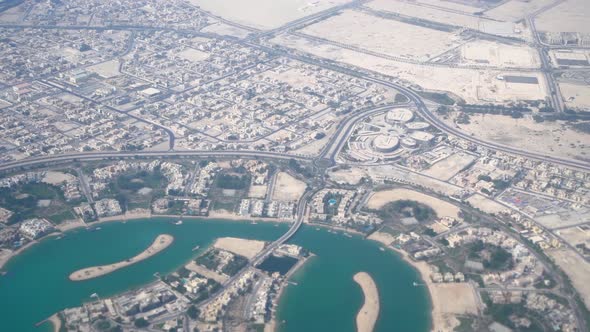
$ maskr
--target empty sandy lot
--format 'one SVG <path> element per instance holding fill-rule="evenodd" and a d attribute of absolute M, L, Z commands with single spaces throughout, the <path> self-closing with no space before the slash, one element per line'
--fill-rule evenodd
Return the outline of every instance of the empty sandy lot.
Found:
<path fill-rule="evenodd" d="M 367 176 L 366 171 L 360 168 L 352 167 L 348 169 L 343 169 L 328 173 L 330 178 L 334 181 L 338 183 L 345 184 L 350 184 L 354 185 L 359 183 L 362 178 Z"/>
<path fill-rule="evenodd" d="M 590 263 L 587 262 L 572 250 L 568 249 L 561 249 L 548 252 L 549 256 L 554 259 L 555 263 L 568 275 L 577 291 L 579 292 L 587 307 L 590 306 L 590 284 L 588 281 L 588 277 L 590 274 Z"/>
<path fill-rule="evenodd" d="M 302 0 L 284 0 L 280 1 L 272 0 L 254 0 L 246 1 L 224 0 L 189 0 L 189 2 L 200 7 L 202 9 L 229 20 L 252 27 L 262 29 L 276 28 L 289 22 L 314 13 L 348 2 L 348 0 L 318 0 L 314 1 Z"/>
<path fill-rule="evenodd" d="M 436 163 L 422 173 L 445 181 L 448 180 L 467 166 L 477 158 L 472 155 L 464 153 L 454 153 L 448 157 Z"/>
<path fill-rule="evenodd" d="M 248 197 L 253 198 L 263 198 L 266 196 L 267 186 L 265 185 L 251 185 L 250 188 L 248 195 Z"/>
<path fill-rule="evenodd" d="M 485 16 L 498 20 L 515 22 L 524 18 L 529 13 L 531 13 L 555 1 L 553 0 L 537 0 L 533 1 L 511 0 L 500 5 L 492 9 L 485 12 Z"/>
<path fill-rule="evenodd" d="M 590 86 L 586 85 L 582 85 L 560 82 L 558 85 L 563 97 L 565 104 L 570 107 L 575 108 L 586 108 L 590 107 Z"/>
<path fill-rule="evenodd" d="M 372 332 L 373 330 L 379 314 L 379 296 L 377 287 L 374 281 L 368 273 L 364 272 L 359 272 L 353 276 L 353 280 L 360 285 L 364 295 L 364 304 L 360 309 L 356 317 L 357 332 Z"/>
<path fill-rule="evenodd" d="M 196 49 L 190 48 L 186 48 L 186 49 L 182 51 L 177 53 L 177 55 L 183 59 L 194 62 L 202 61 L 208 58 L 209 54 Z"/>
<path fill-rule="evenodd" d="M 88 71 L 93 72 L 104 78 L 109 78 L 114 77 L 120 74 L 119 68 L 120 68 L 120 60 L 112 60 L 94 65 L 87 68 Z"/>
<path fill-rule="evenodd" d="M 403 81 L 418 85 L 428 90 L 440 90 L 449 91 L 464 99 L 468 103 L 495 102 L 502 102 L 518 100 L 535 100 L 544 99 L 547 95 L 545 82 L 541 74 L 537 72 L 521 73 L 539 78 L 539 84 L 508 84 L 504 81 L 497 79 L 497 75 L 503 75 L 507 73 L 496 70 L 480 70 L 464 68 L 435 67 L 390 60 L 346 49 L 332 45 L 322 44 L 295 35 L 281 35 L 271 40 L 274 43 L 308 52 L 317 56 L 353 65 L 397 77 Z M 519 72 L 511 72 L 512 75 L 519 75 Z"/>
<path fill-rule="evenodd" d="M 590 232 L 581 230 L 578 226 L 565 229 L 560 229 L 558 232 L 560 236 L 572 245 L 584 244 L 588 247 L 590 247 Z"/>
<path fill-rule="evenodd" d="M 560 32 L 573 32 L 590 33 L 590 24 L 588 24 L 588 18 L 590 15 L 590 7 L 588 4 L 587 0 L 567 0 L 549 10 L 542 13 L 535 18 L 536 28 L 541 31 Z"/>
<path fill-rule="evenodd" d="M 306 187 L 305 183 L 299 180 L 284 172 L 279 172 L 277 176 L 275 187 L 273 191 L 272 199 L 274 200 L 287 202 L 296 201 L 302 196 L 305 191 Z"/>
<path fill-rule="evenodd" d="M 487 65 L 499 67 L 540 68 L 540 61 L 539 56 L 536 50 L 527 46 L 516 46 L 487 41 L 482 41 L 478 40 L 467 43 L 461 46 L 460 50 L 462 59 L 464 63 L 480 65 Z"/>
<path fill-rule="evenodd" d="M 480 194 L 475 194 L 470 197 L 467 200 L 472 206 L 481 210 L 487 213 L 495 214 L 505 212 L 509 212 L 510 209 Z"/>
<path fill-rule="evenodd" d="M 431 284 L 429 288 L 434 308 L 433 313 L 433 324 L 437 329 L 437 331 L 453 331 L 457 323 L 455 315 L 464 315 L 466 314 L 477 315 L 478 311 L 478 302 L 473 287 L 468 283 L 446 283 L 442 284 Z"/>
<path fill-rule="evenodd" d="M 302 32 L 310 35 L 388 55 L 417 60 L 424 61 L 435 55 L 442 53 L 451 48 L 460 44 L 461 40 L 453 34 L 387 19 L 381 18 L 361 12 L 351 10 L 347 10 L 338 15 L 305 28 Z"/>
<path fill-rule="evenodd" d="M 528 38 L 527 34 L 521 34 L 514 32 L 514 24 L 511 22 L 505 22 L 488 19 L 455 11 L 435 8 L 428 6 L 422 6 L 418 3 L 408 1 L 396 0 L 375 0 L 365 5 L 371 8 L 377 10 L 396 13 L 439 23 L 468 28 L 494 34 L 517 37 L 518 38 Z"/>
<path fill-rule="evenodd" d="M 217 239 L 213 246 L 218 249 L 222 249 L 247 258 L 251 259 L 264 249 L 265 243 L 264 241 L 253 240 L 236 238 L 230 237 L 226 237 Z"/>
<path fill-rule="evenodd" d="M 569 158 L 582 157 L 590 155 L 590 135 L 581 133 L 568 128 L 561 122 L 549 122 L 537 123 L 531 118 L 514 119 L 507 116 L 486 114 L 488 115 L 470 115 L 470 124 L 457 124 L 460 129 L 477 137 L 498 143 L 516 147 L 525 150 L 530 150 L 547 154 L 550 153 L 556 156 Z"/>
<path fill-rule="evenodd" d="M 413 200 L 429 206 L 436 212 L 438 217 L 444 217 L 446 216 L 455 218 L 459 218 L 460 209 L 456 206 L 432 196 L 428 195 L 408 189 L 398 188 L 399 189 L 394 189 L 375 192 L 369 199 L 366 206 L 371 209 L 378 209 L 390 202 L 401 200 Z"/>

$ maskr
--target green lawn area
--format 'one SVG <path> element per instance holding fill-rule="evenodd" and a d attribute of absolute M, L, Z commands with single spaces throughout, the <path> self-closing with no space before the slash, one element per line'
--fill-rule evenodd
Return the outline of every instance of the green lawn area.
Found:
<path fill-rule="evenodd" d="M 20 186 L 16 186 L 12 188 L 4 188 L 0 189 L 0 206 L 14 212 L 14 215 L 9 219 L 8 224 L 13 224 L 29 218 L 40 217 L 46 218 L 58 224 L 64 220 L 74 218 L 70 208 L 71 203 L 65 203 L 63 192 L 59 187 L 44 183 L 29 183 Z M 50 200 L 49 206 L 38 206 L 39 200 Z"/>

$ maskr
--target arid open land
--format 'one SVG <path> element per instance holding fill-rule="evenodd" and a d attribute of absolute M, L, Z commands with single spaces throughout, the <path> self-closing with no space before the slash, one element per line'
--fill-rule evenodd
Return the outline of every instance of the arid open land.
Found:
<path fill-rule="evenodd" d="M 0 0 L 0 312 L 4 312 L 2 330 L 27 331 L 50 322 L 56 331 L 324 331 L 391 332 L 410 326 L 418 332 L 519 332 L 542 331 L 590 332 L 590 4 L 585 0 L 122 0 Z M 99 258 L 110 249 L 106 243 L 92 256 L 88 250 L 69 249 L 76 259 L 55 252 L 80 238 L 99 240 L 113 228 L 143 225 L 127 238 L 130 250 L 160 234 L 143 253 L 115 251 L 113 261 Z M 55 279 L 43 269 L 64 258 L 70 266 Z M 49 285 L 21 285 L 34 274 Z M 56 297 L 52 280 L 61 280 L 65 295 Z M 167 248 L 166 255 L 185 255 L 176 260 L 152 257 Z M 45 264 L 23 264 L 39 254 Z M 151 268 L 162 261 L 179 266 Z M 403 282 L 392 282 L 391 268 Z M 54 250 L 36 250 L 50 244 Z M 35 273 L 23 273 L 22 264 Z"/>

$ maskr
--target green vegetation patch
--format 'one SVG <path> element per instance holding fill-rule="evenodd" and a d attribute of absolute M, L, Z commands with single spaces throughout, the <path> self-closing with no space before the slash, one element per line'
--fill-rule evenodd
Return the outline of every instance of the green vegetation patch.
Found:
<path fill-rule="evenodd" d="M 400 201 L 391 202 L 385 205 L 376 212 L 383 221 L 395 221 L 401 218 L 408 218 L 412 217 L 420 222 L 424 222 L 432 220 L 436 218 L 436 212 L 431 207 L 412 200 L 398 200 Z"/>
<path fill-rule="evenodd" d="M 455 104 L 455 100 L 447 95 L 449 94 L 443 93 L 431 92 L 422 91 L 417 93 L 422 97 L 443 105 L 453 105 Z"/>
<path fill-rule="evenodd" d="M 63 191 L 57 186 L 39 182 L 40 183 L 30 183 L 10 188 L 0 188 L 0 206 L 9 210 L 14 213 L 8 221 L 7 224 L 14 224 L 23 220 L 36 217 L 48 218 L 54 222 L 58 223 L 68 219 L 73 219 L 74 217 L 70 209 L 69 204 L 65 202 Z M 39 204 L 39 200 L 47 200 L 48 205 Z"/>
<path fill-rule="evenodd" d="M 236 175 L 232 174 L 220 173 L 217 177 L 215 183 L 216 187 L 223 189 L 245 190 L 249 188 L 251 180 L 250 174 Z"/>

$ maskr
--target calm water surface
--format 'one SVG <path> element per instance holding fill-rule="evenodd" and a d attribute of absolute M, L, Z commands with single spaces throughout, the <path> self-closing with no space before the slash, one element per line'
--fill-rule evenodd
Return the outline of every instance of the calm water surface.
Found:
<path fill-rule="evenodd" d="M 3 331 L 48 331 L 48 326 L 34 328 L 36 323 L 64 308 L 78 306 L 96 292 L 103 298 L 153 282 L 155 272 L 170 273 L 200 253 L 191 251 L 197 245 L 203 250 L 218 237 L 230 236 L 272 241 L 287 230 L 287 225 L 209 220 L 185 220 L 184 225 L 174 225 L 168 219 L 151 219 L 120 223 L 101 224 L 101 231 L 73 230 L 61 239 L 49 238 L 34 246 L 12 260 L 3 269 L 9 273 L 0 278 L 0 315 Z M 361 289 L 351 278 L 356 272 L 365 271 L 371 274 L 380 290 L 381 312 L 375 331 L 427 332 L 430 323 L 428 294 L 425 288 L 412 286 L 412 282 L 418 280 L 418 275 L 396 255 L 388 251 L 381 251 L 376 243 L 357 237 L 349 237 L 310 227 L 303 227 L 291 241 L 308 249 L 318 256 L 311 259 L 292 278 L 298 284 L 288 286 L 279 304 L 278 310 L 279 330 L 283 332 L 308 331 L 355 331 L 355 316 L 363 301 Z M 175 237 L 174 243 L 164 251 L 148 259 L 100 278 L 79 282 L 68 281 L 68 274 L 83 267 L 112 263 L 129 258 L 148 247 L 157 235 L 167 233 Z"/>

